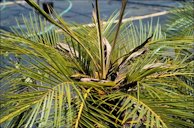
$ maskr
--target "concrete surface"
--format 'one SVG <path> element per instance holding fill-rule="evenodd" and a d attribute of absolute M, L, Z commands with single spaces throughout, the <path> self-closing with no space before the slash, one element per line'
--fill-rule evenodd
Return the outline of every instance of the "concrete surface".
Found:
<path fill-rule="evenodd" d="M 173 0 L 128 0 L 128 3 L 125 11 L 126 15 L 125 18 L 127 18 L 133 16 L 139 16 L 162 11 L 172 9 L 170 8 L 179 6 L 179 3 Z M 29 13 L 33 13 L 33 9 L 25 3 L 21 3 L 23 4 L 14 4 L 6 6 L 2 11 L 1 9 L 0 15 L 1 22 L 0 23 L 0 28 L 4 29 L 8 29 L 8 27 L 17 25 L 15 19 L 17 18 L 20 24 L 23 24 L 22 19 L 22 15 L 25 17 L 29 17 Z M 81 23 L 82 24 L 91 23 L 92 5 L 92 4 L 91 0 L 71 0 L 72 4 L 72 8 L 66 13 L 63 16 L 64 19 L 69 22 Z M 101 15 L 101 19 L 106 20 L 107 20 L 110 15 L 115 11 L 118 11 L 121 7 L 121 0 L 99 0 L 99 3 Z M 63 11 L 68 8 L 69 4 L 66 0 L 52 0 L 54 3 L 54 8 L 59 14 Z M 166 18 L 163 16 L 162 18 L 161 16 L 161 20 L 163 23 Z M 44 0 L 40 0 L 40 5 L 43 1 Z M 0 5 L 0 9 L 3 6 L 1 5 Z M 2 3 L 3 0 L 0 2 Z"/>

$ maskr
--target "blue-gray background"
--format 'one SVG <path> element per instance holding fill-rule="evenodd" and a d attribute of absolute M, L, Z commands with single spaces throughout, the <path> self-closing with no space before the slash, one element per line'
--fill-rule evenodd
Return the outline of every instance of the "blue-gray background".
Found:
<path fill-rule="evenodd" d="M 91 15 L 92 9 L 91 0 L 49 0 L 50 1 L 54 2 L 54 8 L 57 12 L 58 14 L 63 13 L 64 13 L 62 16 L 66 21 L 71 22 L 81 23 L 82 24 L 91 23 Z M 180 0 L 132 0 L 128 0 L 128 2 L 125 13 L 128 14 L 124 17 L 127 18 L 133 16 L 139 16 L 163 11 L 171 9 L 171 8 L 180 6 Z M 29 13 L 33 11 L 33 9 L 24 2 L 22 3 L 16 3 L 10 4 L 6 6 L 3 5 L 4 3 L 12 1 L 12 2 L 16 2 L 18 0 L 0 0 L 0 11 L 1 9 L 0 16 L 0 28 L 4 29 L 8 29 L 8 27 L 17 25 L 15 19 L 17 18 L 21 25 L 22 23 L 22 15 L 26 16 L 24 17 L 29 17 Z M 115 10 L 119 10 L 121 6 L 121 0 L 99 0 L 99 7 L 100 5 L 101 19 L 106 20 Z M 160 19 L 161 22 L 165 22 L 166 16 L 161 16 Z M 39 2 L 42 6 L 42 2 L 49 1 L 47 0 L 40 0 Z"/>

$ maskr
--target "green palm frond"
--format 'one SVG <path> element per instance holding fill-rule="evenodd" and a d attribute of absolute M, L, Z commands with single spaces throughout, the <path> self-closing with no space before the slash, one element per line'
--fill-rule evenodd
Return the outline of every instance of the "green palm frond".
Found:
<path fill-rule="evenodd" d="M 178 127 L 193 126 L 194 124 L 191 122 L 186 122 L 182 124 L 180 124 L 180 122 L 184 122 L 185 118 L 186 118 L 191 121 L 192 119 L 193 114 L 192 101 L 192 97 L 178 97 L 169 99 L 165 97 L 165 98 L 159 100 L 154 98 L 145 98 L 145 95 L 140 96 L 140 99 L 136 98 L 136 97 L 126 93 L 114 92 L 116 93 L 105 96 L 101 99 L 100 106 L 103 106 L 104 104 L 109 105 L 112 111 L 111 112 L 113 115 L 114 113 L 117 117 L 116 121 L 120 122 L 122 126 L 128 127 L 132 127 L 134 126 L 139 127 L 143 125 L 147 127 Z M 114 100 L 118 103 L 117 106 L 111 104 Z M 184 100 L 188 101 L 186 105 L 182 104 L 186 101 Z M 170 116 L 171 115 L 175 116 L 174 117 L 174 118 Z M 184 112 L 182 111 L 184 108 Z M 171 122 L 172 120 L 173 124 Z"/>
<path fill-rule="evenodd" d="M 2 113 L 2 117 L 0 121 L 1 123 L 8 119 L 17 118 L 19 118 L 15 116 L 18 115 L 21 120 L 18 120 L 17 124 L 12 123 L 14 122 L 9 122 L 9 126 L 12 126 L 23 127 L 25 121 L 25 127 L 30 127 L 34 126 L 34 124 L 38 123 L 38 126 L 41 127 L 49 126 L 48 123 L 52 126 L 59 127 L 65 124 L 61 123 L 63 122 L 64 118 L 68 118 L 67 122 L 66 123 L 70 128 L 73 124 L 73 119 L 77 112 L 76 107 L 72 106 L 72 102 L 74 102 L 78 104 L 78 106 L 81 102 L 78 97 L 76 99 L 76 95 L 72 96 L 72 94 L 70 94 L 70 86 L 72 87 L 73 83 L 63 83 L 53 88 L 41 90 L 32 91 L 24 93 L 16 94 L 5 95 L 4 97 L 7 102 L 4 102 L 1 109 L 8 109 Z M 26 113 L 26 110 L 28 110 L 28 113 Z M 11 108 L 9 109 L 6 108 Z"/>
<path fill-rule="evenodd" d="M 23 16 L 23 20 L 24 24 L 22 27 L 19 22 L 16 24 L 18 24 L 17 27 L 13 27 L 12 30 L 15 34 L 20 36 L 22 35 L 24 37 L 36 42 L 39 42 L 44 44 L 47 43 L 47 45 L 51 45 L 55 46 L 56 44 L 56 43 L 60 42 L 59 39 L 59 35 L 55 33 L 55 28 L 52 28 L 52 25 L 51 25 L 46 21 L 47 20 L 40 17 L 42 16 L 35 14 L 35 11 L 34 13 L 29 15 L 30 18 L 28 19 Z M 24 29 L 23 27 L 24 25 L 25 27 Z"/>
<path fill-rule="evenodd" d="M 193 2 L 189 2 L 187 3 L 183 3 L 181 8 L 175 9 L 171 11 L 172 14 L 170 16 L 166 26 L 167 30 L 166 28 L 169 37 L 172 36 L 185 36 L 192 35 L 194 34 L 193 29 L 194 29 L 193 25 L 194 27 L 193 20 L 194 20 L 193 13 Z"/>

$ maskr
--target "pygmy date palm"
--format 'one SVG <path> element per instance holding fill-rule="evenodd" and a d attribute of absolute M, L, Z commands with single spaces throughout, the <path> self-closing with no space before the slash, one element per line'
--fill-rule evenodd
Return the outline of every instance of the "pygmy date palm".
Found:
<path fill-rule="evenodd" d="M 33 127 L 48 128 L 70 128 L 74 127 L 87 128 L 115 128 L 119 127 L 134 128 L 142 127 L 153 128 L 175 128 L 194 127 L 193 118 L 194 111 L 193 100 L 193 71 L 192 49 L 193 41 L 191 32 L 185 35 L 174 34 L 170 37 L 171 30 L 168 30 L 168 36 L 166 36 L 166 32 L 162 31 L 159 22 L 154 28 L 152 22 L 145 25 L 140 21 L 138 26 L 131 23 L 122 23 L 125 8 L 127 1 L 123 0 L 120 12 L 113 14 L 109 20 L 105 23 L 100 20 L 100 17 L 97 0 L 95 2 L 93 13 L 94 26 L 83 26 L 75 24 L 69 24 L 54 13 L 52 17 L 46 13 L 32 0 L 26 0 L 40 15 L 35 14 L 28 19 L 22 18 L 26 26 L 26 31 L 18 25 L 19 29 L 12 28 L 12 32 L 8 32 L 1 30 L 1 56 L 7 60 L 5 65 L 1 65 L 1 84 L 0 89 L 1 93 L 0 122 L 1 126 L 7 128 L 29 128 Z M 44 32 L 49 23 L 57 27 L 50 31 Z M 113 22 L 119 17 L 118 23 Z M 169 23 L 172 28 L 177 28 Z"/>

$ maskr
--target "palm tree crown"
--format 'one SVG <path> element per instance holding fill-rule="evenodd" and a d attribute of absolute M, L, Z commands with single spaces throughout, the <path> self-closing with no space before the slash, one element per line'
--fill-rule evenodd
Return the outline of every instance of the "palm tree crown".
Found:
<path fill-rule="evenodd" d="M 194 112 L 193 99 L 193 59 L 192 61 L 193 31 L 189 27 L 191 23 L 188 21 L 178 19 L 176 23 L 172 20 L 168 23 L 169 29 L 164 32 L 158 22 L 153 28 L 152 21 L 146 25 L 139 21 L 139 26 L 132 23 L 122 23 L 125 8 L 127 1 L 123 0 L 120 13 L 114 13 L 104 25 L 100 19 L 98 4 L 97 0 L 95 2 L 93 13 L 93 18 L 94 26 L 83 26 L 75 24 L 69 24 L 55 13 L 51 17 L 45 12 L 32 0 L 25 0 L 29 5 L 36 9 L 41 15 L 30 15 L 30 19 L 22 18 L 27 28 L 24 31 L 18 23 L 19 29 L 12 28 L 12 32 L 8 32 L 1 30 L 1 55 L 7 60 L 6 65 L 1 65 L 1 105 L 0 109 L 1 115 L 0 123 L 3 127 L 8 128 L 16 127 L 19 128 L 23 127 L 27 128 L 36 127 L 51 128 L 66 127 L 64 128 L 78 127 L 83 128 L 88 127 L 109 128 L 126 127 L 167 128 L 194 127 L 193 116 Z M 180 15 L 184 12 L 185 18 L 191 18 L 188 9 L 177 11 L 175 15 Z M 44 32 L 49 22 L 58 28 L 47 32 Z M 115 24 L 114 21 L 119 17 L 119 22 Z M 58 29 L 62 30 L 59 34 Z M 183 33 L 188 30 L 187 34 Z M 179 20 L 185 22 L 178 22 Z"/>

